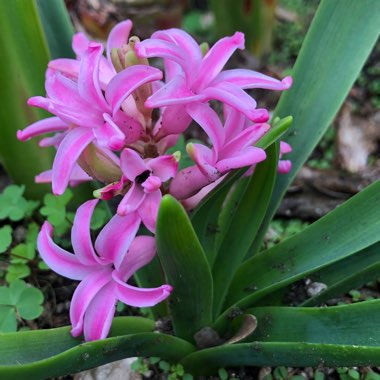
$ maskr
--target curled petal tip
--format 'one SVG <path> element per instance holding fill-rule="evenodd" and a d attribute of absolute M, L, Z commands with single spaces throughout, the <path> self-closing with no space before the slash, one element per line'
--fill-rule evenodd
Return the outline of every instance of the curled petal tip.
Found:
<path fill-rule="evenodd" d="M 233 36 L 234 41 L 236 44 L 240 49 L 244 49 L 245 47 L 245 38 L 244 33 L 240 32 L 235 32 L 235 34 Z"/>
<path fill-rule="evenodd" d="M 22 130 L 18 130 L 16 135 L 18 140 L 22 141 L 26 141 L 28 138 L 29 137 L 25 136 Z"/>
<path fill-rule="evenodd" d="M 81 323 L 80 325 L 79 323 L 74 326 L 73 326 L 71 330 L 71 334 L 73 337 L 77 337 L 81 335 L 83 331 L 83 327 Z"/>
<path fill-rule="evenodd" d="M 291 76 L 288 76 L 286 77 L 281 81 L 284 86 L 285 86 L 284 89 L 289 89 L 292 85 L 293 80 Z"/>

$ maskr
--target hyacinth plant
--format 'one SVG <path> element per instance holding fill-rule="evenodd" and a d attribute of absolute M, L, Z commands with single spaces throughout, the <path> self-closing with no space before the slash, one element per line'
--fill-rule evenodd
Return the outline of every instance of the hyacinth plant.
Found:
<path fill-rule="evenodd" d="M 57 195 L 82 182 L 93 182 L 97 187 L 93 196 L 77 209 L 71 232 L 72 251 L 65 250 L 55 243 L 53 227 L 45 221 L 38 236 L 38 252 L 52 270 L 65 277 L 80 281 L 71 300 L 70 313 L 71 327 L 0 335 L 0 377 L 36 379 L 71 373 L 130 356 L 157 356 L 183 365 L 186 371 L 194 375 L 215 373 L 218 368 L 242 365 L 343 366 L 380 364 L 380 337 L 377 322 L 380 311 L 379 301 L 329 308 L 314 308 L 333 296 L 376 278 L 379 268 L 379 183 L 374 184 L 296 236 L 266 250 L 262 243 L 269 223 L 286 188 L 336 113 L 376 40 L 378 33 L 376 21 L 380 14 L 379 2 L 325 1 L 321 3 L 292 75 L 279 80 L 250 70 L 224 68 L 236 49 L 244 49 L 244 35 L 239 32 L 221 39 L 211 47 L 200 45 L 187 33 L 179 29 L 159 30 L 143 42 L 131 34 L 132 22 L 128 20 L 116 25 L 110 34 L 106 46 L 88 39 L 81 33 L 74 35 L 72 46 L 77 58 L 58 58 L 49 62 L 45 80 L 46 96 L 33 96 L 28 102 L 30 106 L 46 110 L 54 116 L 36 122 L 17 132 L 18 139 L 24 141 L 48 133 L 40 142 L 41 147 L 54 147 L 56 152 L 52 168 L 35 177 L 38 183 L 51 182 L 52 192 Z M 295 307 L 287 307 L 286 296 L 291 285 L 304 278 L 326 283 L 327 289 Z M 272 118 L 246 91 L 255 88 L 285 92 Z M 91 216 L 99 202 L 109 202 L 115 213 L 94 239 L 90 232 Z M 148 317 L 114 317 L 117 300 L 134 307 L 149 308 Z M 205 140 L 181 144 L 190 127 L 204 130 Z M 365 20 L 367 29 L 358 28 L 358 19 Z M 161 332 L 163 321 L 169 322 L 169 331 Z M 354 222 L 361 217 L 361 226 Z"/>

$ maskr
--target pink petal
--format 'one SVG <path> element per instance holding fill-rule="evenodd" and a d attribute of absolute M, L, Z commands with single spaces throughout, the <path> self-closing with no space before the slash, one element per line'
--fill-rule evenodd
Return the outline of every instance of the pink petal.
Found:
<path fill-rule="evenodd" d="M 93 179 L 84 172 L 79 166 L 80 165 L 75 165 L 72 172 L 70 176 L 70 180 L 69 182 L 71 187 L 74 187 L 84 182 L 92 181 Z M 48 170 L 41 173 L 35 177 L 35 182 L 38 183 L 51 183 L 52 181 L 52 170 Z"/>
<path fill-rule="evenodd" d="M 44 109 L 49 112 L 54 113 L 54 108 L 53 103 L 50 99 L 40 96 L 36 96 L 28 99 L 27 104 L 34 107 L 38 107 Z"/>
<path fill-rule="evenodd" d="M 249 146 L 244 149 L 244 150 L 240 152 L 236 155 L 219 161 L 216 165 L 217 169 L 223 174 L 233 169 L 235 169 L 253 165 L 266 159 L 266 154 L 263 149 Z"/>
<path fill-rule="evenodd" d="M 65 74 L 71 78 L 75 79 L 79 78 L 78 77 L 80 66 L 80 62 L 79 60 L 64 58 L 60 58 L 62 59 L 56 59 L 49 62 L 48 65 L 49 68 L 54 70 Z"/>
<path fill-rule="evenodd" d="M 128 280 L 136 272 L 141 268 L 149 263 L 154 257 L 156 253 L 156 245 L 155 238 L 150 236 L 137 236 L 131 244 L 127 254 L 126 254 L 118 272 L 119 278 L 124 282 Z"/>
<path fill-rule="evenodd" d="M 17 131 L 17 138 L 21 141 L 25 141 L 33 137 L 46 133 L 63 131 L 67 129 L 68 125 L 61 120 L 60 118 L 56 117 L 51 117 L 36 122 L 30 125 L 22 131 L 21 130 Z"/>
<path fill-rule="evenodd" d="M 269 115 L 267 110 L 263 109 L 256 109 L 256 103 L 254 99 L 238 87 L 228 83 L 221 83 L 215 86 L 206 88 L 203 93 L 208 100 L 215 99 L 227 104 L 246 115 L 248 118 L 254 122 L 265 122 L 269 119 Z"/>
<path fill-rule="evenodd" d="M 59 195 L 63 194 L 68 184 L 74 166 L 84 149 L 91 143 L 94 138 L 92 131 L 83 127 L 78 127 L 69 131 L 60 145 L 59 145 L 56 156 L 54 160 L 53 167 L 52 187 L 54 195 Z"/>
<path fill-rule="evenodd" d="M 72 325 L 71 336 L 77 337 L 82 334 L 83 330 L 84 316 L 87 309 L 90 303 L 103 287 L 111 281 L 112 281 L 112 270 L 110 266 L 109 268 L 100 268 L 87 276 L 83 279 L 76 289 L 73 295 L 70 306 L 70 320 Z"/>
<path fill-rule="evenodd" d="M 84 336 L 86 341 L 91 341 L 106 338 L 109 332 L 115 312 L 117 299 L 116 298 L 116 286 L 114 282 L 110 282 L 97 293 L 88 306 L 84 316 Z"/>
<path fill-rule="evenodd" d="M 87 51 L 83 54 L 78 78 L 78 90 L 80 95 L 90 103 L 92 107 L 96 107 L 103 111 L 111 111 L 110 107 L 105 100 L 99 82 L 99 67 L 100 61 L 103 51 L 103 47 L 101 44 L 90 42 Z"/>
<path fill-rule="evenodd" d="M 292 167 L 292 162 L 289 160 L 279 160 L 278 165 L 278 172 L 281 174 L 286 174 L 290 172 Z"/>
<path fill-rule="evenodd" d="M 162 72 L 154 67 L 143 65 L 134 65 L 120 72 L 111 80 L 106 89 L 106 98 L 112 108 L 114 114 L 117 112 L 124 100 L 142 85 L 162 78 Z"/>
<path fill-rule="evenodd" d="M 81 263 L 85 265 L 93 265 L 102 264 L 102 260 L 97 256 L 93 248 L 90 230 L 91 218 L 93 214 L 95 208 L 99 200 L 90 200 L 81 205 L 78 209 L 75 216 L 71 232 L 71 239 L 73 248 L 76 256 Z"/>
<path fill-rule="evenodd" d="M 281 154 L 286 154 L 292 152 L 292 148 L 290 144 L 289 144 L 284 141 L 280 141 L 280 154 L 283 155 Z"/>
<path fill-rule="evenodd" d="M 207 86 L 220 72 L 229 59 L 236 49 L 244 49 L 244 34 L 240 32 L 236 32 L 233 36 L 220 39 L 208 52 L 204 58 L 202 64 L 200 71 L 198 75 L 198 79 L 194 83 L 192 87 L 195 90 L 200 90 Z"/>
<path fill-rule="evenodd" d="M 252 89 L 256 88 L 274 90 L 285 90 L 291 87 L 292 83 L 292 79 L 290 76 L 286 77 L 281 81 L 270 77 L 261 73 L 252 70 L 244 69 L 234 69 L 232 70 L 227 70 L 222 72 L 216 77 L 211 85 L 219 83 L 226 82 L 233 84 L 243 89 Z"/>
<path fill-rule="evenodd" d="M 193 104 L 189 104 L 186 108 L 191 117 L 195 120 L 206 133 L 209 137 L 211 141 L 216 152 L 220 152 L 219 151 L 224 143 L 224 130 L 219 118 L 215 111 L 213 111 L 209 105 L 200 103 Z M 216 157 L 213 158 L 216 159 Z"/>
<path fill-rule="evenodd" d="M 162 198 L 161 190 L 157 190 L 153 192 L 146 195 L 139 207 L 138 210 L 139 215 L 143 223 L 148 230 L 154 233 L 155 232 L 156 224 L 158 213 L 159 206 Z"/>
<path fill-rule="evenodd" d="M 200 48 L 198 44 L 189 34 L 182 30 L 175 28 L 155 32 L 152 36 L 152 38 L 156 38 L 170 42 L 172 42 L 179 47 L 182 51 L 183 56 L 187 58 L 184 62 L 185 66 L 183 68 L 186 74 L 188 80 L 191 80 L 193 74 L 198 72 L 202 61 L 202 53 Z M 164 63 L 167 65 L 167 62 Z"/>
<path fill-rule="evenodd" d="M 149 97 L 145 103 L 145 106 L 149 108 L 156 108 L 164 106 L 169 106 L 181 104 L 186 104 L 191 102 L 200 101 L 204 100 L 205 96 L 195 94 L 188 89 L 187 83 L 184 75 L 176 75 L 172 80 Z"/>
<path fill-rule="evenodd" d="M 198 192 L 202 188 L 210 183 L 210 180 L 206 176 L 201 173 L 200 169 L 196 166 L 191 166 L 180 171 L 173 179 L 170 184 L 169 191 L 174 197 L 180 200 L 188 198 Z"/>
<path fill-rule="evenodd" d="M 136 177 L 150 169 L 139 154 L 135 151 L 126 147 L 122 152 L 120 158 L 120 166 L 123 173 L 130 181 L 135 181 Z"/>
<path fill-rule="evenodd" d="M 141 185 L 144 190 L 145 193 L 151 193 L 157 190 L 159 190 L 162 184 L 162 183 L 159 177 L 152 175 L 150 175 Z"/>
<path fill-rule="evenodd" d="M 158 57 L 171 60 L 181 65 L 182 66 L 186 66 L 186 62 L 187 56 L 184 56 L 182 49 L 174 43 L 155 38 L 151 38 L 135 44 L 135 49 L 138 56 L 144 58 Z"/>
<path fill-rule="evenodd" d="M 87 49 L 89 42 L 90 42 L 84 33 L 77 33 L 73 36 L 72 45 L 73 50 L 79 58 L 84 54 Z"/>
<path fill-rule="evenodd" d="M 68 133 L 64 132 L 62 133 L 57 133 L 54 135 L 53 136 L 44 138 L 39 141 L 39 146 L 42 147 L 47 147 L 54 146 L 55 148 L 59 148 L 58 147 L 66 135 Z"/>
<path fill-rule="evenodd" d="M 214 181 L 220 177 L 220 173 L 215 167 L 217 160 L 216 155 L 214 150 L 212 151 L 208 148 L 200 144 L 188 144 L 186 148 L 190 156 L 197 165 L 204 176 L 206 176 L 210 181 Z"/>
<path fill-rule="evenodd" d="M 228 156 L 234 155 L 234 154 L 242 149 L 247 146 L 252 145 L 262 138 L 265 133 L 270 129 L 270 124 L 256 124 L 249 127 L 244 130 L 233 139 L 224 146 L 219 156 L 219 159 L 228 158 Z"/>
<path fill-rule="evenodd" d="M 112 118 L 108 115 L 104 118 L 109 124 L 113 124 L 119 128 L 124 134 L 125 143 L 128 144 L 136 142 L 140 138 L 143 133 L 143 127 L 140 122 L 121 111 L 117 111 Z"/>
<path fill-rule="evenodd" d="M 165 182 L 171 178 L 173 178 L 177 172 L 178 168 L 178 161 L 174 155 L 163 155 L 152 159 L 147 162 L 147 165 L 152 172 L 152 175 L 159 177 L 162 182 Z"/>
<path fill-rule="evenodd" d="M 120 216 L 116 214 L 106 225 L 99 234 L 95 242 L 95 248 L 97 253 L 104 259 L 108 261 L 112 261 L 117 269 L 118 269 L 126 254 L 132 241 L 134 239 L 139 227 L 141 220 L 136 213 L 131 213 L 125 216 Z"/>
<path fill-rule="evenodd" d="M 124 196 L 120 202 L 117 209 L 117 215 L 124 216 L 134 211 L 139 208 L 144 199 L 146 195 L 141 185 L 136 183 L 137 182 L 133 182 L 132 186 Z"/>
<path fill-rule="evenodd" d="M 173 288 L 169 285 L 163 285 L 159 287 L 155 288 L 139 288 L 127 284 L 122 281 L 118 273 L 114 270 L 113 278 L 116 283 L 116 294 L 118 299 L 128 305 L 136 307 L 148 307 L 153 306 L 159 303 L 165 299 L 169 296 Z"/>
<path fill-rule="evenodd" d="M 245 115 L 238 111 L 232 107 L 226 106 L 224 107 L 225 115 L 225 122 L 224 126 L 225 136 L 225 141 L 228 142 L 241 132 L 244 128 L 246 119 Z"/>
<path fill-rule="evenodd" d="M 163 113 L 162 117 L 162 121 L 161 128 L 155 130 L 155 136 L 159 136 L 162 137 L 174 134 L 178 135 L 179 134 L 186 130 L 186 129 L 190 124 L 192 119 L 187 113 L 184 105 L 177 106 L 172 106 L 166 107 Z"/>
<path fill-rule="evenodd" d="M 77 280 L 81 280 L 94 271 L 94 266 L 82 265 L 76 256 L 68 252 L 56 245 L 52 239 L 53 229 L 51 225 L 45 221 L 38 236 L 37 245 L 39 253 L 44 261 L 52 270 L 61 275 L 70 279 Z"/>
<path fill-rule="evenodd" d="M 105 147 L 114 150 L 120 150 L 125 144 L 125 136 L 115 123 L 113 121 L 111 116 L 105 113 L 103 116 L 105 123 L 101 126 L 94 128 L 94 135 L 96 139 L 97 144 L 101 147 Z"/>
<path fill-rule="evenodd" d="M 113 27 L 108 37 L 107 42 L 106 52 L 108 61 L 111 62 L 111 50 L 114 48 L 120 48 L 124 45 L 128 44 L 129 36 L 131 30 L 133 26 L 131 20 L 126 20 L 119 23 Z"/>

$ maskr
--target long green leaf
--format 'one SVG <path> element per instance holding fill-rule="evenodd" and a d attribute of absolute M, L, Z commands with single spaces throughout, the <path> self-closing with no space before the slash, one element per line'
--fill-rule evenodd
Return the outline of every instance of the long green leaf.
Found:
<path fill-rule="evenodd" d="M 261 231 L 260 242 L 255 244 L 257 250 L 277 207 L 287 188 L 322 136 L 336 115 L 359 73 L 379 35 L 380 4 L 379 0 L 367 0 L 363 1 L 351 0 L 322 0 L 315 17 L 305 39 L 293 70 L 293 87 L 283 94 L 275 111 L 276 116 L 287 115 L 292 115 L 294 121 L 285 138 L 293 146 L 293 152 L 286 157 L 292 160 L 293 166 L 290 174 L 278 176 L 270 205 Z"/>
<path fill-rule="evenodd" d="M 376 279 L 380 277 L 380 243 L 377 243 L 348 258 L 333 264 L 315 273 L 311 276 L 313 281 L 317 281 L 327 285 L 327 289 L 302 303 L 302 306 L 312 306 L 317 305 L 327 300 L 356 288 Z"/>
<path fill-rule="evenodd" d="M 252 335 L 247 338 L 247 341 L 290 342 L 322 343 L 327 344 L 353 345 L 364 346 L 380 346 L 380 330 L 378 326 L 380 314 L 380 300 L 369 301 L 341 306 L 319 308 L 299 307 L 262 307 L 249 309 L 247 312 L 255 315 L 258 321 L 257 328 Z M 365 314 L 365 323 L 363 323 L 363 317 Z"/>
<path fill-rule="evenodd" d="M 156 231 L 156 237 L 158 253 L 161 262 L 168 282 L 174 288 L 170 298 L 169 303 L 175 335 L 193 342 L 193 335 L 204 327 L 212 324 L 212 302 L 213 290 L 211 272 L 205 255 L 188 217 L 181 204 L 168 194 L 162 199 L 158 215 Z"/>
<path fill-rule="evenodd" d="M 267 150 L 267 159 L 263 162 L 257 165 L 253 174 L 237 206 L 234 210 L 234 214 L 230 215 L 231 221 L 228 230 L 223 234 L 223 238 L 213 266 L 214 292 L 214 312 L 217 316 L 223 304 L 225 295 L 230 284 L 236 269 L 241 263 L 246 255 L 249 248 L 255 238 L 258 229 L 264 216 L 272 192 L 277 170 L 278 152 L 278 148 L 277 144 L 272 144 Z"/>
<path fill-rule="evenodd" d="M 249 306 L 266 295 L 291 283 L 323 268 L 333 263 L 348 257 L 361 250 L 379 241 L 380 216 L 380 181 L 377 181 L 333 211 L 310 226 L 300 233 L 270 249 L 255 256 L 241 265 L 234 278 L 229 291 L 227 305 L 235 304 L 240 307 Z M 354 222 L 360 220 L 359 224 Z"/>
<path fill-rule="evenodd" d="M 31 380 L 38 380 L 49 377 L 66 375 L 102 365 L 123 358 L 135 356 L 157 356 L 175 362 L 195 350 L 191 344 L 175 337 L 167 335 L 149 332 L 138 332 L 142 331 L 151 330 L 148 323 L 144 327 L 132 318 L 128 321 L 134 327 L 129 329 L 124 327 L 124 332 L 128 334 L 137 329 L 136 334 L 111 337 L 104 340 L 83 343 L 79 340 L 71 337 L 67 328 L 21 332 L 0 335 L 0 378 L 10 380 L 26 379 Z"/>
<path fill-rule="evenodd" d="M 207 349 L 193 353 L 183 359 L 181 363 L 184 367 L 186 371 L 196 375 L 209 375 L 216 374 L 219 368 L 223 368 L 243 366 L 281 366 L 304 367 L 317 367 L 322 365 L 327 367 L 356 366 L 380 366 L 380 347 L 372 347 L 352 345 L 346 345 L 293 342 L 253 342 L 239 344 L 219 346 L 214 348 Z"/>
<path fill-rule="evenodd" d="M 26 196 L 34 198 L 41 198 L 43 194 L 50 190 L 48 185 L 35 185 L 34 180 L 35 175 L 51 167 L 53 151 L 39 148 L 36 141 L 30 141 L 25 143 L 19 142 L 16 138 L 17 129 L 21 129 L 47 115 L 40 110 L 30 107 L 26 103 L 28 98 L 35 95 L 41 95 L 45 93 L 44 87 L 45 71 L 49 58 L 47 46 L 34 1 L 19 1 L 0 1 L 0 39 L 1 51 L 0 70 L 2 74 L 0 79 L 1 93 L 0 121 L 1 125 L 0 132 L 0 154 L 1 160 L 8 173 L 16 183 L 26 184 Z"/>
<path fill-rule="evenodd" d="M 38 9 L 42 24 L 47 40 L 51 57 L 52 59 L 61 58 L 74 58 L 75 55 L 71 47 L 71 42 L 74 31 L 70 18 L 63 0 L 36 0 Z"/>

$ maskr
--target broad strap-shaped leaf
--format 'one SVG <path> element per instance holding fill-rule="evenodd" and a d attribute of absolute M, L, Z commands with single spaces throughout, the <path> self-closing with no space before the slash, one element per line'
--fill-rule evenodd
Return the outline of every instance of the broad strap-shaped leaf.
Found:
<path fill-rule="evenodd" d="M 175 337 L 157 333 L 142 331 L 151 331 L 154 322 L 145 320 L 139 322 L 137 317 L 123 317 L 124 328 L 113 326 L 114 332 L 123 332 L 130 335 L 117 336 L 97 341 L 83 343 L 78 339 L 72 338 L 69 332 L 69 328 L 62 328 L 49 330 L 29 331 L 5 334 L 0 334 L 0 378 L 10 380 L 26 379 L 31 380 L 38 380 L 55 376 L 66 375 L 95 367 L 124 358 L 136 356 L 158 356 L 174 362 L 178 362 L 181 358 L 196 350 L 191 344 Z"/>
<path fill-rule="evenodd" d="M 380 273 L 380 243 L 377 243 L 345 259 L 331 265 L 315 273 L 311 277 L 312 280 L 327 285 L 327 289 L 315 296 L 303 302 L 301 306 L 315 306 L 327 300 L 361 286 L 378 278 Z"/>
<path fill-rule="evenodd" d="M 247 312 L 252 314 L 258 319 L 257 329 L 247 339 L 247 341 L 288 342 L 299 342 L 333 344 L 367 346 L 375 346 L 380 347 L 380 329 L 378 328 L 380 313 L 380 300 L 369 301 L 340 306 L 318 308 L 304 307 L 261 307 L 249 309 Z M 362 319 L 365 315 L 365 321 Z"/>
<path fill-rule="evenodd" d="M 333 120 L 357 77 L 379 35 L 380 2 L 376 0 L 359 1 L 355 0 L 322 0 L 311 26 L 306 36 L 292 73 L 293 84 L 290 90 L 284 92 L 275 111 L 276 116 L 292 115 L 294 120 L 292 126 L 286 134 L 285 140 L 293 146 L 293 152 L 286 156 L 292 161 L 292 169 L 289 174 L 278 176 L 270 205 L 261 231 L 260 242 L 255 244 L 255 250 L 259 248 L 268 226 L 287 188 Z"/>
<path fill-rule="evenodd" d="M 267 150 L 267 156 L 266 160 L 257 165 L 253 174 L 249 181 L 241 198 L 232 210 L 232 214 L 229 215 L 230 221 L 227 231 L 223 231 L 222 240 L 214 262 L 213 270 L 214 288 L 214 315 L 218 315 L 223 305 L 226 293 L 236 270 L 243 260 L 256 235 L 266 211 L 273 189 L 274 182 L 276 177 L 278 157 L 278 148 L 277 144 L 272 144 Z"/>
<path fill-rule="evenodd" d="M 366 346 L 329 344 L 294 342 L 257 342 L 228 345 L 224 345 L 195 352 L 184 358 L 181 362 L 186 371 L 194 375 L 212 375 L 216 373 L 219 368 L 223 368 L 243 366 L 281 366 L 304 367 L 317 367 L 321 365 L 326 367 L 359 366 L 380 366 L 380 347 Z"/>
<path fill-rule="evenodd" d="M 255 256 L 241 265 L 236 274 L 229 290 L 226 306 L 235 305 L 241 307 L 253 306 L 254 302 L 270 293 L 338 261 L 347 258 L 357 252 L 379 241 L 380 216 L 380 181 L 377 181 L 333 211 L 293 237 L 288 239 L 274 247 Z"/>
<path fill-rule="evenodd" d="M 192 342 L 194 334 L 204 327 L 212 324 L 212 305 L 213 289 L 211 273 L 207 260 L 195 232 L 187 215 L 181 204 L 170 195 L 166 195 L 162 199 L 158 215 L 156 231 L 156 237 L 158 253 L 168 284 L 173 285 L 173 291 L 169 299 L 169 304 L 175 335 Z"/>
<path fill-rule="evenodd" d="M 0 79 L 1 97 L 0 118 L 1 122 L 0 137 L 0 158 L 8 173 L 16 183 L 26 184 L 26 196 L 36 198 L 42 198 L 43 194 L 49 191 L 49 186 L 34 184 L 34 177 L 41 172 L 50 168 L 52 161 L 52 151 L 42 149 L 38 146 L 37 141 L 19 142 L 16 137 L 17 130 L 21 129 L 47 115 L 41 111 L 27 105 L 27 98 L 36 95 L 41 95 L 45 93 L 44 84 L 46 67 L 49 59 L 49 53 L 34 1 L 0 1 L 0 39 L 1 51 L 0 70 L 2 74 Z"/>
<path fill-rule="evenodd" d="M 49 48 L 50 54 L 52 59 L 61 58 L 75 58 L 75 55 L 71 47 L 71 42 L 74 31 L 67 9 L 63 0 L 56 0 L 52 1 L 48 0 L 36 0 L 38 10 Z"/>

